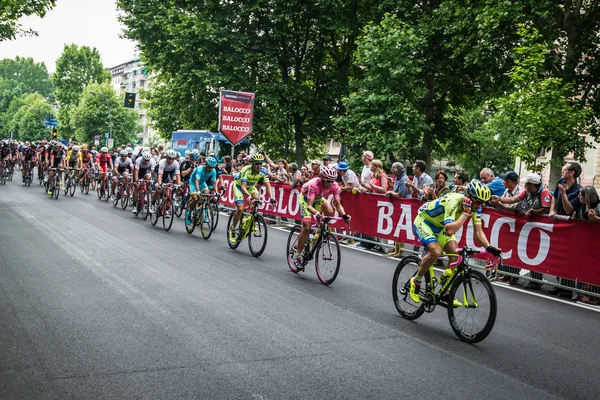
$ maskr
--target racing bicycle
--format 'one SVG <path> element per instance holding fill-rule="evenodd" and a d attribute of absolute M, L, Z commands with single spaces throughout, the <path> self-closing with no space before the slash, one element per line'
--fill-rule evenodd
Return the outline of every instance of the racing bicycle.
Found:
<path fill-rule="evenodd" d="M 245 211 L 235 227 L 236 235 L 233 241 L 230 237 L 230 231 L 235 211 L 231 213 L 228 221 L 226 234 L 228 244 L 231 249 L 236 249 L 246 237 L 248 238 L 249 250 L 254 257 L 260 257 L 266 248 L 268 234 L 266 221 L 262 215 L 258 211 L 259 205 L 263 203 L 262 200 L 250 199 L 250 212 Z"/>
<path fill-rule="evenodd" d="M 192 234 L 196 226 L 200 226 L 201 234 L 205 241 L 209 239 L 214 229 L 213 226 L 214 215 L 210 203 L 213 194 L 208 193 L 199 195 L 200 199 L 198 201 L 195 208 L 186 211 L 185 220 L 185 225 L 187 233 Z"/>
<path fill-rule="evenodd" d="M 312 225 L 303 250 L 300 265 L 296 266 L 294 261 L 299 235 L 302 229 L 302 225 L 296 225 L 292 228 L 288 237 L 287 246 L 287 263 L 291 271 L 295 273 L 302 272 L 310 260 L 314 259 L 317 276 L 320 282 L 325 285 L 329 285 L 334 282 L 339 272 L 341 260 L 341 253 L 339 243 L 337 237 L 329 230 L 340 221 L 345 221 L 340 217 L 330 217 L 326 216 L 319 222 Z"/>
<path fill-rule="evenodd" d="M 497 313 L 497 299 L 492 285 L 486 276 L 475 269 L 469 262 L 475 254 L 487 254 L 487 252 L 465 247 L 454 254 L 443 254 L 442 256 L 458 257 L 457 261 L 449 265 L 454 268 L 449 276 L 442 275 L 439 279 L 434 276 L 433 265 L 424 276 L 420 288 L 419 298 L 422 300 L 418 303 L 413 302 L 409 294 L 410 290 L 410 280 L 417 272 L 422 259 L 420 256 L 412 255 L 404 257 L 397 266 L 393 276 L 392 289 L 393 299 L 397 310 L 404 319 L 413 320 L 418 318 L 425 312 L 431 313 L 439 305 L 446 308 L 450 324 L 455 334 L 462 340 L 468 343 L 478 343 L 487 337 L 494 326 Z M 487 270 L 501 264 L 501 258 L 495 258 L 484 266 Z M 456 298 L 458 304 L 454 304 Z"/>

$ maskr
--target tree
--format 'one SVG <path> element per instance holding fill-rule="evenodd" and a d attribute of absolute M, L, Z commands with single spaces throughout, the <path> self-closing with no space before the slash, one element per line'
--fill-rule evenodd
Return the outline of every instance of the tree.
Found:
<path fill-rule="evenodd" d="M 53 112 L 53 108 L 40 93 L 33 93 L 31 94 L 26 94 L 19 98 L 14 100 L 9 108 L 10 111 L 16 110 L 7 124 L 8 131 L 12 132 L 14 139 L 23 141 L 28 140 L 30 141 L 44 139 L 49 139 L 50 131 L 48 127 L 44 126 L 44 119 Z"/>
<path fill-rule="evenodd" d="M 56 0 L 31 0 L 27 1 L 19 0 L 3 0 L 0 4 L 0 42 L 7 40 L 12 40 L 21 35 L 32 36 L 37 36 L 37 32 L 30 29 L 26 30 L 22 29 L 21 24 L 17 22 L 21 17 L 35 15 L 42 17 L 55 6 Z"/>
<path fill-rule="evenodd" d="M 75 44 L 67 45 L 65 44 L 63 52 L 56 62 L 56 70 L 52 77 L 52 81 L 56 88 L 56 98 L 60 104 L 59 117 L 62 134 L 67 137 L 72 137 L 75 133 L 75 128 L 71 122 L 71 111 L 78 106 L 84 88 L 91 83 L 102 83 L 110 80 L 110 73 L 104 70 L 99 53 L 97 49 L 84 46 L 80 48 Z"/>
<path fill-rule="evenodd" d="M 142 3 L 131 0 L 119 0 L 118 5 L 124 12 L 122 20 L 127 27 L 125 35 L 138 42 L 144 62 L 160 83 L 149 96 L 150 115 L 158 122 L 156 126 L 165 137 L 175 128 L 216 128 L 218 92 L 220 88 L 253 92 L 257 95 L 253 141 L 267 145 L 285 136 L 285 128 L 289 129 L 291 146 L 300 162 L 304 160 L 308 149 L 315 142 L 323 142 L 332 132 L 331 116 L 342 112 L 341 96 L 347 93 L 348 81 L 352 69 L 351 58 L 356 37 L 365 21 L 380 19 L 380 5 L 365 1 L 341 2 L 330 0 L 317 3 L 305 0 L 286 1 L 280 0 L 259 0 L 255 2 L 208 0 L 194 3 L 175 1 L 152 0 Z"/>
<path fill-rule="evenodd" d="M 71 122 L 75 132 L 74 139 L 82 143 L 92 143 L 94 136 L 99 135 L 103 137 L 105 133 L 110 131 L 110 121 L 112 121 L 112 136 L 116 145 L 120 144 L 133 143 L 138 142 L 137 133 L 141 131 L 138 115 L 136 111 L 123 106 L 124 102 L 124 97 L 118 98 L 109 83 L 88 85 L 82 93 L 79 105 L 73 109 L 71 114 L 72 118 Z M 108 112 L 110 107 L 110 118 Z"/>

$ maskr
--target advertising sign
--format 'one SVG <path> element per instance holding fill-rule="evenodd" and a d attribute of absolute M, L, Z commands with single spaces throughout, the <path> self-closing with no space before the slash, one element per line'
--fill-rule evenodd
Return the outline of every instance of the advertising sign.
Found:
<path fill-rule="evenodd" d="M 234 146 L 252 133 L 254 98 L 254 94 L 250 93 L 222 90 L 220 94 L 219 119 L 219 132 L 223 134 Z"/>

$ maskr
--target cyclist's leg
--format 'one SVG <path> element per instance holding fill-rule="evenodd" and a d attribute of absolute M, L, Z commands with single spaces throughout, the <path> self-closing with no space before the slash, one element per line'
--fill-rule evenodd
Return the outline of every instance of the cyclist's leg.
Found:
<path fill-rule="evenodd" d="M 236 210 L 232 220 L 231 229 L 233 229 L 238 223 L 242 215 L 245 208 L 245 200 L 244 195 L 241 189 L 236 185 L 234 187 L 234 201 L 236 205 Z M 247 188 L 249 193 L 251 188 Z"/>
<path fill-rule="evenodd" d="M 422 216 L 418 215 L 415 219 L 413 230 L 419 240 L 427 250 L 427 254 L 423 257 L 416 275 L 410 279 L 410 296 L 413 302 L 418 303 L 420 302 L 419 292 L 422 279 L 426 272 L 430 269 L 433 264 L 442 254 L 442 247 L 438 240 L 438 235 L 442 229 L 433 226 L 425 220 Z"/>
<path fill-rule="evenodd" d="M 303 195 L 299 196 L 302 226 L 302 230 L 299 236 L 298 240 L 296 253 L 295 257 L 295 261 L 299 260 L 301 256 L 305 246 L 306 240 L 308 236 L 310 229 L 312 221 L 312 213 L 308 209 L 308 205 Z M 313 208 L 320 212 L 323 209 L 321 208 L 326 202 L 322 198 L 313 204 Z"/>

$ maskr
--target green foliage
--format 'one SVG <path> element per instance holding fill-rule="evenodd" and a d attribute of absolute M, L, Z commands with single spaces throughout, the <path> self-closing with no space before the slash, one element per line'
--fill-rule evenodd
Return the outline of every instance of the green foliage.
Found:
<path fill-rule="evenodd" d="M 71 121 L 75 134 L 72 138 L 82 143 L 93 143 L 93 137 L 97 135 L 104 137 L 104 132 L 110 132 L 110 121 L 112 120 L 112 136 L 116 145 L 131 143 L 136 143 L 138 140 L 137 135 L 141 130 L 137 111 L 123 107 L 124 101 L 124 96 L 118 98 L 109 83 L 99 84 L 92 83 L 86 87 L 82 93 L 79 104 L 71 112 Z"/>
<path fill-rule="evenodd" d="M 29 29 L 25 31 L 17 21 L 22 17 L 36 15 L 43 18 L 47 12 L 55 6 L 56 0 L 3 0 L 0 3 L 0 42 L 14 39 L 18 36 L 24 35 L 27 36 L 37 36 L 37 33 Z"/>
<path fill-rule="evenodd" d="M 61 128 L 61 133 L 66 137 L 72 137 L 75 133 L 75 128 L 72 123 L 71 116 L 73 109 L 77 107 L 85 87 L 91 83 L 102 83 L 110 80 L 110 73 L 105 71 L 101 61 L 99 52 L 94 47 L 93 49 L 86 46 L 79 47 L 75 44 L 67 45 L 65 44 L 63 52 L 56 62 L 56 70 L 52 77 L 52 81 L 56 88 L 56 98 L 60 104 L 59 117 Z"/>
<path fill-rule="evenodd" d="M 7 130 L 12 132 L 14 139 L 23 141 L 28 140 L 50 139 L 50 129 L 44 126 L 44 119 L 53 112 L 53 107 L 38 93 L 31 94 L 26 94 L 12 101 L 9 110 L 12 117 L 7 123 Z"/>
<path fill-rule="evenodd" d="M 519 31 L 523 43 L 514 49 L 518 58 L 508 75 L 514 87 L 514 91 L 491 102 L 496 111 L 490 123 L 492 129 L 496 132 L 511 138 L 513 142 L 511 149 L 513 155 L 520 158 L 531 169 L 540 170 L 546 164 L 537 162 L 537 157 L 554 148 L 552 162 L 560 167 L 568 153 L 573 152 L 576 159 L 585 160 L 585 150 L 591 146 L 584 136 L 585 132 L 598 138 L 596 131 L 589 126 L 594 121 L 591 108 L 584 108 L 577 98 L 572 83 L 566 83 L 561 78 L 549 76 L 544 66 L 551 54 L 551 48 L 543 41 L 538 29 L 522 27 Z"/>

